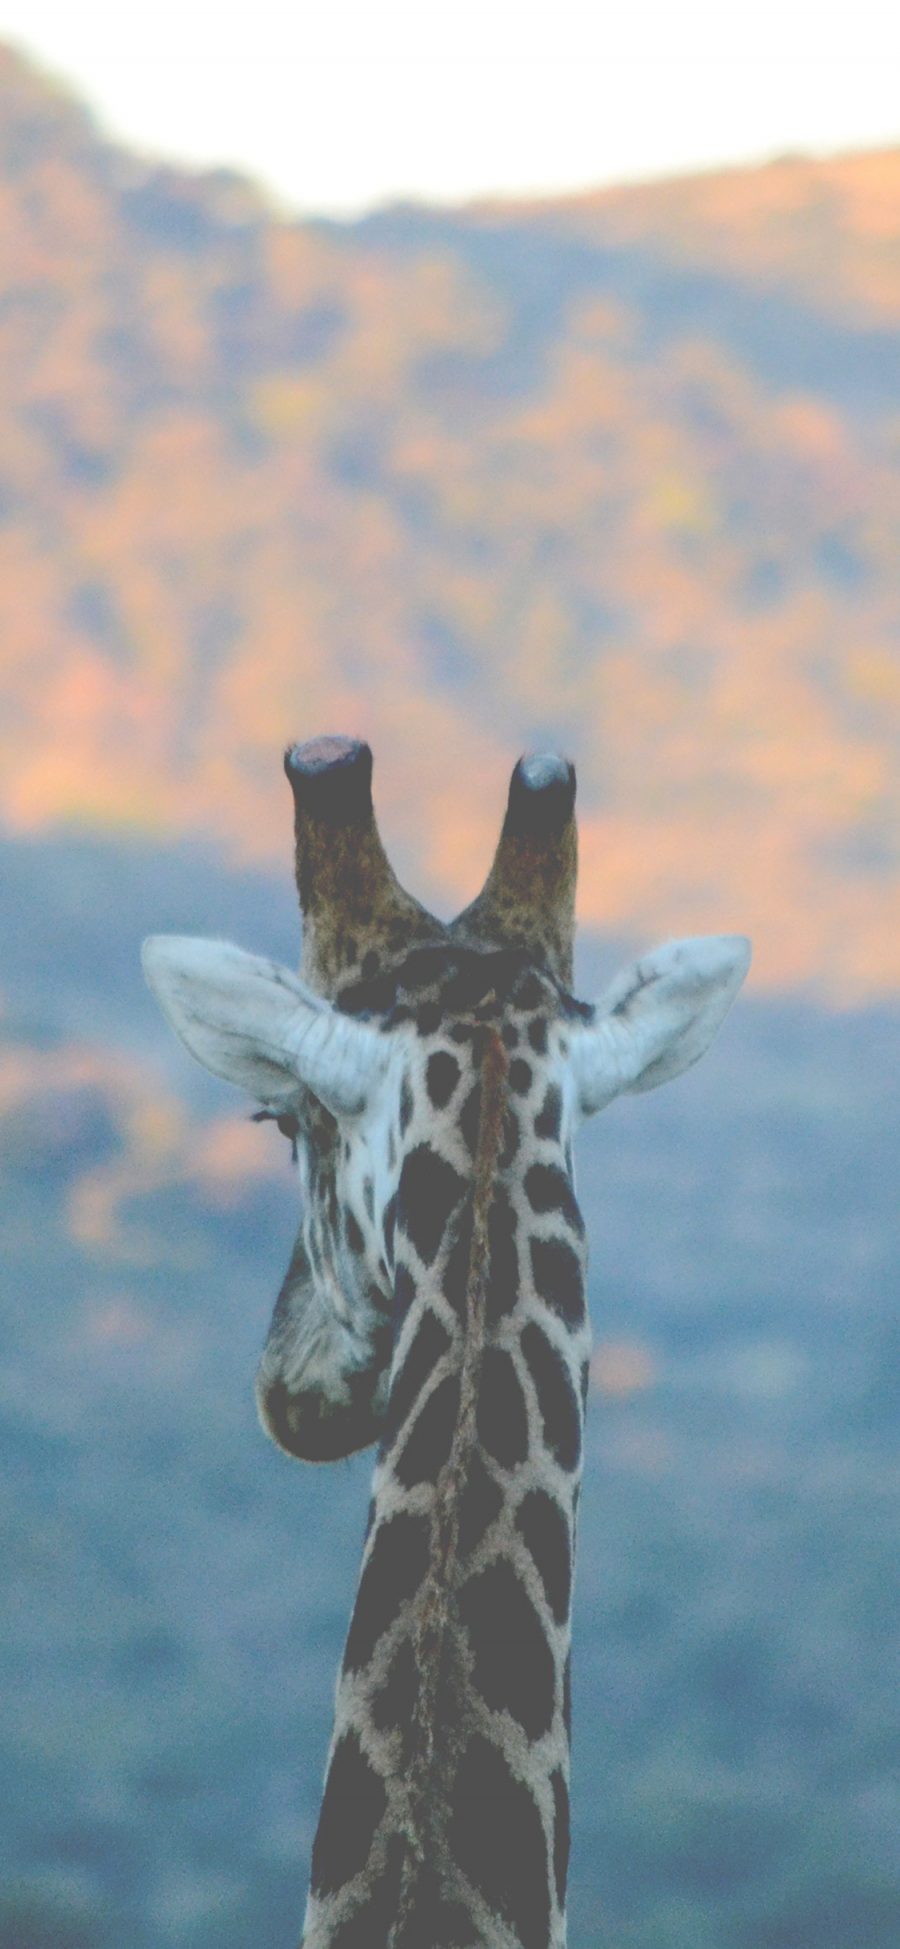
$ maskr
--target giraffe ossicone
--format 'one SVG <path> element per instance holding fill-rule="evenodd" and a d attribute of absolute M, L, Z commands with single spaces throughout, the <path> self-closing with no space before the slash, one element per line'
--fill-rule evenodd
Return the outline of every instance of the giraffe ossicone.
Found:
<path fill-rule="evenodd" d="M 155 936 L 145 946 L 145 974 L 174 1030 L 199 1061 L 253 1095 L 294 1136 L 303 1198 L 301 1225 L 260 1365 L 257 1393 L 264 1426 L 289 1453 L 321 1462 L 378 1441 L 369 1526 L 337 1691 L 334 1728 L 314 1849 L 302 1949 L 564 1949 L 568 1841 L 570 1605 L 589 1347 L 584 1228 L 573 1188 L 572 1145 L 578 1122 L 621 1094 L 665 1083 L 703 1055 L 746 976 L 750 948 L 741 936 L 681 940 L 642 956 L 591 1006 L 570 994 L 576 860 L 574 768 L 552 753 L 516 765 L 497 853 L 482 892 L 452 924 L 436 920 L 398 885 L 379 839 L 371 800 L 371 752 L 358 741 L 336 737 L 290 748 L 284 762 L 294 796 L 297 885 L 305 921 L 301 976 L 227 944 Z"/>

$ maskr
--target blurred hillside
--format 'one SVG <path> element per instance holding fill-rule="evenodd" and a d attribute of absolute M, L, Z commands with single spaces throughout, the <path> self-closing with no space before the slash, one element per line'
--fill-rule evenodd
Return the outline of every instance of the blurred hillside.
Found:
<path fill-rule="evenodd" d="M 371 1455 L 326 1471 L 293 1464 L 261 1436 L 251 1378 L 297 1223 L 288 1144 L 178 1050 L 138 980 L 137 943 L 147 924 L 227 933 L 291 961 L 298 927 L 290 881 L 224 871 L 211 852 L 44 837 L 0 841 L 4 1005 L 0 1043 L 0 1496 L 5 1568 L 0 1640 L 0 1946 L 15 1949 L 282 1949 L 298 1935 L 338 1665 L 363 1535 Z M 705 1062 L 672 1088 L 612 1106 L 580 1139 L 579 1190 L 591 1237 L 591 1305 L 596 1329 L 576 1591 L 571 1949 L 895 1949 L 900 1936 L 895 1688 L 898 1321 L 897 1124 L 900 1011 L 833 1011 L 743 998 Z M 601 975 L 591 943 L 582 943 L 581 988 L 593 993 Z"/>
<path fill-rule="evenodd" d="M 737 926 L 757 937 L 756 980 L 775 989 L 814 982 L 828 999 L 888 998 L 900 991 L 900 153 L 744 170 L 548 204 L 441 212 L 401 208 L 346 226 L 281 221 L 243 180 L 150 168 L 101 140 L 84 112 L 8 51 L 0 59 L 0 817 L 13 834 L 68 828 L 213 844 L 227 860 L 281 865 L 289 842 L 278 754 L 284 739 L 330 728 L 367 734 L 377 751 L 379 804 L 393 853 L 417 891 L 446 907 L 470 897 L 485 869 L 511 758 L 528 744 L 556 742 L 577 757 L 582 785 L 582 919 L 630 937 Z"/>

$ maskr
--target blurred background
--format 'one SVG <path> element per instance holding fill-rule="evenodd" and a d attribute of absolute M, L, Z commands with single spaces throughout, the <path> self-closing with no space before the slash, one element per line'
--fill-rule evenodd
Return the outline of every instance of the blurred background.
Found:
<path fill-rule="evenodd" d="M 287 1145 L 171 1043 L 139 979 L 138 941 L 149 930 L 215 932 L 293 963 L 299 947 L 283 744 L 331 730 L 371 740 L 381 829 L 401 878 L 445 915 L 472 898 L 486 870 L 518 752 L 555 744 L 578 762 L 582 835 L 580 993 L 596 992 L 625 953 L 677 933 L 741 929 L 757 947 L 748 990 L 703 1066 L 668 1090 L 614 1106 L 583 1135 L 579 1185 L 591 1236 L 596 1339 L 576 1607 L 571 1949 L 897 1949 L 896 1594 L 900 769 L 900 27 L 788 3 L 736 31 L 699 3 L 670 23 L 653 6 L 614 26 L 574 7 L 463 6 L 452 30 L 395 1 L 376 25 L 346 0 L 323 20 L 162 5 L 138 28 L 121 8 L 0 5 L 0 695 L 0 1415 L 6 1596 L 0 1615 L 1 1949 L 284 1949 L 299 1933 L 337 1667 L 355 1582 L 372 1458 L 318 1472 L 287 1461 L 256 1426 L 251 1376 L 297 1224 Z"/>

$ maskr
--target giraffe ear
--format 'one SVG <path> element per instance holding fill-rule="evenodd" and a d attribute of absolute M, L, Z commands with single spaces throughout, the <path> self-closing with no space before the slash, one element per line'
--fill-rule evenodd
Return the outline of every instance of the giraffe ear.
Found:
<path fill-rule="evenodd" d="M 656 1087 L 683 1072 L 704 1054 L 734 1001 L 750 965 L 751 947 L 745 936 L 692 937 L 661 946 L 625 969 L 596 1007 L 593 1021 L 577 1031 L 571 1049 L 580 1109 L 584 1116 L 594 1114 L 621 1092 L 639 1092 Z"/>
<path fill-rule="evenodd" d="M 142 958 L 146 979 L 170 1025 L 194 1057 L 208 1069 L 277 1110 L 288 1107 L 305 1084 L 337 1118 L 362 1114 L 386 1064 L 385 1040 L 369 1025 L 341 1014 L 311 992 L 285 968 L 226 943 L 178 936 L 152 936 L 143 943 Z"/>

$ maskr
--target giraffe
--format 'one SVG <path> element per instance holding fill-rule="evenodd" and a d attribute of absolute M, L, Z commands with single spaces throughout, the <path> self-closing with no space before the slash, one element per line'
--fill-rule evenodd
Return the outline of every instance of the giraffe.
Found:
<path fill-rule="evenodd" d="M 196 1059 L 252 1095 L 292 1141 L 303 1191 L 303 1218 L 259 1369 L 257 1396 L 264 1427 L 294 1456 L 325 1461 L 379 1443 L 361 1569 L 340 1673 L 301 1949 L 564 1949 L 569 1832 L 570 1608 L 589 1348 L 584 1227 L 574 1191 L 572 1144 L 577 1125 L 623 1092 L 643 1092 L 677 1075 L 704 1054 L 749 968 L 749 944 L 740 936 L 694 938 L 661 946 L 625 969 L 596 1005 L 571 995 L 576 851 L 574 767 L 552 753 L 517 763 L 495 859 L 480 896 L 451 924 L 436 920 L 398 885 L 376 831 L 368 745 L 329 737 L 289 749 L 285 762 L 295 801 L 296 874 L 305 931 L 300 975 L 225 943 L 155 935 L 144 944 L 145 975 L 170 1023 Z"/>

